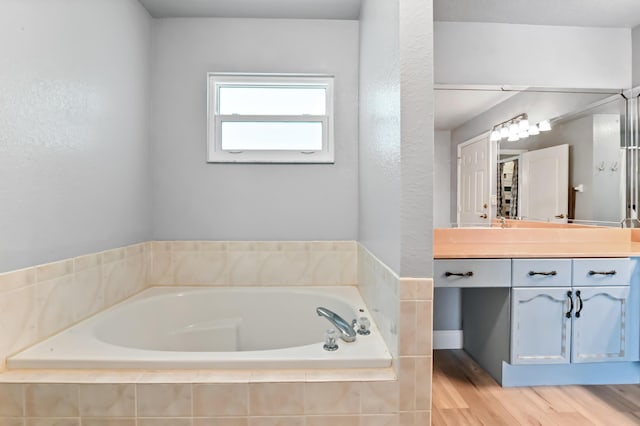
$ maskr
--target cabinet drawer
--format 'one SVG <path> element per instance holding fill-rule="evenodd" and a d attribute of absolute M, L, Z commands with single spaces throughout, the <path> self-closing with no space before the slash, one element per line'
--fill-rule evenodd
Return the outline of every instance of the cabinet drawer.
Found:
<path fill-rule="evenodd" d="M 472 260 L 435 260 L 434 265 L 434 287 L 511 287 L 511 259 L 474 259 Z"/>
<path fill-rule="evenodd" d="M 629 285 L 632 264 L 629 258 L 587 258 L 583 259 L 573 259 L 573 286 L 618 286 Z"/>
<path fill-rule="evenodd" d="M 513 259 L 512 270 L 512 287 L 555 287 L 562 286 L 567 287 L 571 286 L 571 259 Z"/>

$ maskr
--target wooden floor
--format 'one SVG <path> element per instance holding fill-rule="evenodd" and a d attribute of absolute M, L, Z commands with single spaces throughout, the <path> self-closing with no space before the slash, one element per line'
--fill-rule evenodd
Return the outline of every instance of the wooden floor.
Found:
<path fill-rule="evenodd" d="M 545 425 L 579 426 L 598 425 L 609 426 L 640 425 L 640 385 L 578 386 L 533 387 L 515 388 L 502 388 L 462 350 L 434 350 L 432 425 L 439 426 L 486 425 L 490 426 Z"/>

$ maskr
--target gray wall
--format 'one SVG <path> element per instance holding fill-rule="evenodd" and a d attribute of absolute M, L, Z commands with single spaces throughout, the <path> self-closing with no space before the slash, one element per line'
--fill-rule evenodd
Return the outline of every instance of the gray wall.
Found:
<path fill-rule="evenodd" d="M 456 168 L 456 163 L 452 166 L 450 149 L 451 145 L 451 131 L 436 131 L 434 142 L 434 183 L 433 187 L 434 201 L 434 228 L 445 228 L 451 226 L 451 199 L 456 194 L 451 192 L 450 184 L 451 180 L 450 175 L 452 167 Z"/>
<path fill-rule="evenodd" d="M 372 0 L 363 3 L 361 14 L 360 75 L 360 203 L 359 230 L 360 242 L 399 275 L 409 277 L 432 277 L 433 165 L 432 20 L 432 2 L 420 0 L 402 1 Z"/>
<path fill-rule="evenodd" d="M 631 30 L 627 28 L 572 27 L 460 22 L 437 22 L 435 26 L 435 74 L 437 83 L 465 84 L 514 85 L 549 87 L 578 87 L 605 88 L 609 87 L 628 88 L 632 80 L 631 41 Z"/>
<path fill-rule="evenodd" d="M 357 239 L 358 193 L 357 147 L 358 143 L 358 21 L 227 19 L 189 19 L 154 19 L 152 80 L 153 110 L 153 238 L 158 239 L 284 240 Z M 207 72 L 321 73 L 335 75 L 335 165 L 206 164 L 206 76 Z"/>
<path fill-rule="evenodd" d="M 632 59 L 633 83 L 633 87 L 640 86 L 640 25 L 633 28 L 632 33 Z"/>
<path fill-rule="evenodd" d="M 147 240 L 151 236 L 148 220 L 150 203 L 148 130 L 149 112 L 150 17 L 136 0 L 67 1 L 63 0 L 4 0 L 0 7 L 0 256 L 0 272 Z"/>
<path fill-rule="evenodd" d="M 369 0 L 362 3 L 360 29 L 360 109 L 359 180 L 360 190 L 359 241 L 382 261 L 398 274 L 400 270 L 401 243 L 400 202 L 401 204 L 400 89 L 399 0 Z"/>

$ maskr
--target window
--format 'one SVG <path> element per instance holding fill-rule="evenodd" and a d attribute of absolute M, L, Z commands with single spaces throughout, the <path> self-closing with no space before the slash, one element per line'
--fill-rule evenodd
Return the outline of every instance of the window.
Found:
<path fill-rule="evenodd" d="M 333 136 L 333 78 L 325 76 L 251 74 L 221 74 L 209 73 L 208 81 L 208 162 L 270 163 L 334 163 Z"/>

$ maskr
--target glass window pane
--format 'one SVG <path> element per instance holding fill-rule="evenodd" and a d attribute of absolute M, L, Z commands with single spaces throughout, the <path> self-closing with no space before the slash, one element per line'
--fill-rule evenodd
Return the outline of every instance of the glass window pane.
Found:
<path fill-rule="evenodd" d="M 221 123 L 221 145 L 223 150 L 239 151 L 256 150 L 282 150 L 315 151 L 322 150 L 322 122 L 244 122 L 233 121 Z"/>
<path fill-rule="evenodd" d="M 226 115 L 236 114 L 245 115 L 326 115 L 326 89 L 322 87 L 219 87 L 219 114 Z"/>

